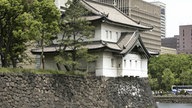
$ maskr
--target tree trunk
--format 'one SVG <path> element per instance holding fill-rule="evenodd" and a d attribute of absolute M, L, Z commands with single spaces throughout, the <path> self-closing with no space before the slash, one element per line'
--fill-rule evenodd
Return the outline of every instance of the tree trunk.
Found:
<path fill-rule="evenodd" d="M 68 73 L 70 70 L 70 68 L 66 65 L 64 65 L 65 68 Z"/>
<path fill-rule="evenodd" d="M 72 65 L 72 71 L 75 71 L 76 67 L 76 63 L 75 65 L 76 59 L 76 49 L 72 51 L 72 59 L 74 63 Z"/>
<path fill-rule="evenodd" d="M 8 67 L 8 62 L 5 55 L 2 53 L 1 54 L 1 59 L 2 67 Z"/>
<path fill-rule="evenodd" d="M 60 63 L 56 63 L 57 69 L 60 70 L 61 70 L 61 68 L 59 64 Z"/>
<path fill-rule="evenodd" d="M 13 67 L 14 68 L 18 67 L 17 66 L 16 59 L 13 58 L 11 59 Z"/>
<path fill-rule="evenodd" d="M 41 49 L 42 47 L 41 58 L 42 67 L 43 71 L 45 67 L 44 64 L 45 64 L 44 59 L 44 44 L 43 46 L 44 41 L 45 40 L 41 39 Z"/>

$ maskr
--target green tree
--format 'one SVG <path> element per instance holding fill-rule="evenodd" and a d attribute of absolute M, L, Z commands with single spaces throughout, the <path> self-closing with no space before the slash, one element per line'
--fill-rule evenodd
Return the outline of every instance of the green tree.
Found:
<path fill-rule="evenodd" d="M 181 83 L 181 84 L 185 85 L 189 85 L 192 84 L 192 70 L 186 70 L 188 71 L 183 71 L 180 75 L 179 79 Z"/>
<path fill-rule="evenodd" d="M 159 85 L 157 78 L 152 78 L 150 74 L 148 77 L 149 79 L 149 83 L 151 87 L 152 90 L 159 90 L 159 87 L 158 89 Z"/>
<path fill-rule="evenodd" d="M 165 79 L 164 80 L 162 76 L 166 73 L 163 73 L 167 67 L 168 70 L 169 68 L 172 73 L 173 73 L 174 77 L 174 84 L 176 85 L 180 85 L 185 83 L 186 84 L 192 84 L 189 79 L 190 79 L 190 72 L 192 69 L 192 55 L 182 54 L 175 55 L 169 54 L 165 54 L 163 55 L 159 55 L 158 57 L 154 57 L 150 58 L 148 67 L 149 73 L 150 74 L 152 78 L 157 78 L 159 85 L 159 89 L 164 87 L 160 87 L 162 86 L 166 87 L 162 84 Z"/>
<path fill-rule="evenodd" d="M 63 17 L 61 21 L 61 31 L 62 33 L 61 40 L 59 40 L 60 46 L 60 54 L 55 58 L 58 64 L 62 64 L 65 66 L 66 70 L 71 71 L 77 70 L 79 65 L 80 65 L 80 61 L 85 61 L 89 62 L 94 60 L 95 56 L 90 55 L 88 52 L 87 48 L 84 47 L 86 44 L 85 40 L 89 39 L 93 37 L 93 33 L 94 27 L 90 24 L 92 23 L 82 17 L 89 13 L 82 5 L 79 0 L 68 0 L 68 1 L 66 4 L 65 13 L 62 15 Z"/>
<path fill-rule="evenodd" d="M 168 91 L 171 90 L 171 87 L 174 83 L 174 75 L 171 71 L 171 70 L 167 68 L 163 71 L 162 80 L 162 86 L 166 87 L 165 88 L 164 90 Z"/>
<path fill-rule="evenodd" d="M 40 44 L 38 45 L 40 46 L 42 51 L 41 56 L 41 61 L 42 67 L 44 70 L 44 47 L 49 45 L 52 44 L 51 39 L 54 39 L 52 38 L 56 37 L 57 33 L 59 33 L 60 29 L 59 28 L 60 12 L 59 11 L 55 5 L 53 1 L 54 0 L 34 0 L 32 6 L 30 8 L 30 13 L 32 13 L 33 17 L 39 22 L 41 26 L 38 29 L 39 34 L 36 38 L 37 42 L 38 40 Z"/>
<path fill-rule="evenodd" d="M 14 68 L 18 62 L 22 62 L 25 58 L 26 56 L 25 51 L 27 48 L 28 43 L 33 40 L 44 40 L 42 39 L 48 40 L 50 36 L 59 30 L 58 23 L 60 16 L 59 18 L 60 13 L 59 12 L 55 6 L 53 1 L 51 0 L 20 0 L 0 0 L 0 52 L 2 67 L 8 67 L 12 65 Z"/>
<path fill-rule="evenodd" d="M 17 62 L 21 62 L 25 57 L 26 54 L 24 52 L 26 49 L 26 44 L 30 38 L 31 40 L 31 38 L 36 35 L 35 32 L 31 32 L 31 31 L 35 31 L 37 30 L 35 26 L 38 26 L 38 24 L 31 15 L 27 13 L 28 12 L 24 9 L 24 5 L 22 0 L 0 0 L 0 52 L 2 67 L 8 67 L 11 65 L 14 67 L 16 67 Z"/>

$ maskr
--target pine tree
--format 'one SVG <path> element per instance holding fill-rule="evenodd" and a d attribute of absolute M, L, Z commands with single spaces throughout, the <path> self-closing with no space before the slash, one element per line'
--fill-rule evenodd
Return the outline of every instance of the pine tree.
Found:
<path fill-rule="evenodd" d="M 56 58 L 57 63 L 59 64 L 63 64 L 65 67 L 67 71 L 73 71 L 77 70 L 81 60 L 88 62 L 93 61 L 95 58 L 96 57 L 90 54 L 89 55 L 87 48 L 85 48 L 86 42 L 84 41 L 93 37 L 93 33 L 94 27 L 90 24 L 92 23 L 82 17 L 89 13 L 88 12 L 82 5 L 79 0 L 68 0 L 68 1 L 66 4 L 65 12 L 64 12 L 61 22 L 61 28 L 62 36 L 60 41 L 59 39 L 60 51 L 59 49 L 60 52 L 58 56 Z"/>

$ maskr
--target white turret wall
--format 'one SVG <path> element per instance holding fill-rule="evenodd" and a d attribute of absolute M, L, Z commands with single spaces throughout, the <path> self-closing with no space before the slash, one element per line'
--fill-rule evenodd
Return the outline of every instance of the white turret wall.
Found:
<path fill-rule="evenodd" d="M 136 76 L 143 77 L 147 77 L 147 61 L 149 60 L 145 59 L 141 59 L 140 55 L 134 54 L 127 54 L 124 58 L 123 56 L 122 63 L 123 63 L 122 70 L 122 76 Z"/>
<path fill-rule="evenodd" d="M 111 52 L 105 52 L 101 55 L 100 56 L 97 61 L 96 72 L 96 76 L 100 76 L 113 77 L 117 77 L 117 58 L 113 56 Z"/>

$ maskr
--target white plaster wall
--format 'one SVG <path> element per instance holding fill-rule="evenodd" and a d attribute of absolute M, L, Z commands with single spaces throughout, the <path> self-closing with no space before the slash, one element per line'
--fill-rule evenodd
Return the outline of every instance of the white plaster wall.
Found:
<path fill-rule="evenodd" d="M 63 6 L 64 7 L 66 2 L 69 0 L 55 0 L 55 2 L 54 2 L 57 8 L 60 9 L 60 6 Z"/>
<path fill-rule="evenodd" d="M 117 57 L 117 76 L 122 76 L 122 69 L 123 65 L 122 61 L 122 57 Z"/>
<path fill-rule="evenodd" d="M 95 25 L 95 29 L 93 38 L 88 39 L 84 39 L 84 41 L 97 41 L 101 40 L 101 25 L 97 25 L 96 27 Z M 62 33 L 58 33 L 57 35 L 57 39 L 53 40 L 54 45 L 55 44 L 58 44 L 59 43 L 58 40 L 61 40 L 63 35 Z M 72 38 L 71 37 L 71 39 L 72 39 Z"/>
<path fill-rule="evenodd" d="M 95 32 L 94 30 L 95 34 L 94 32 L 94 37 L 88 40 L 89 41 L 97 41 L 101 40 L 101 25 L 99 24 L 97 25 L 95 25 Z"/>
<path fill-rule="evenodd" d="M 141 67 L 142 65 L 141 69 L 142 73 L 141 72 L 141 77 L 148 77 L 148 73 L 147 75 L 148 71 L 148 60 L 146 59 L 142 59 L 141 63 L 142 61 L 141 65 L 142 63 Z"/>
<path fill-rule="evenodd" d="M 117 42 L 121 35 L 121 32 L 129 32 L 131 31 L 126 28 L 122 27 L 121 27 L 110 25 L 111 24 L 102 23 L 101 26 L 101 40 L 106 41 L 113 42 Z M 108 31 L 108 36 L 105 34 L 107 34 L 106 31 Z M 110 34 L 111 31 L 112 37 Z"/>
<path fill-rule="evenodd" d="M 98 59 L 96 61 L 96 76 L 103 76 L 103 53 L 99 53 L 101 54 L 98 54 Z"/>
<path fill-rule="evenodd" d="M 147 61 L 149 60 L 145 59 L 141 59 L 140 55 L 134 54 L 128 54 L 122 59 L 123 65 L 122 76 L 136 76 L 143 77 L 147 77 Z"/>
<path fill-rule="evenodd" d="M 111 52 L 106 52 L 102 53 L 102 55 L 100 59 L 99 57 L 97 61 L 96 76 L 101 76 L 112 77 L 116 77 L 118 76 L 117 71 L 117 59 L 115 56 L 114 58 Z"/>

